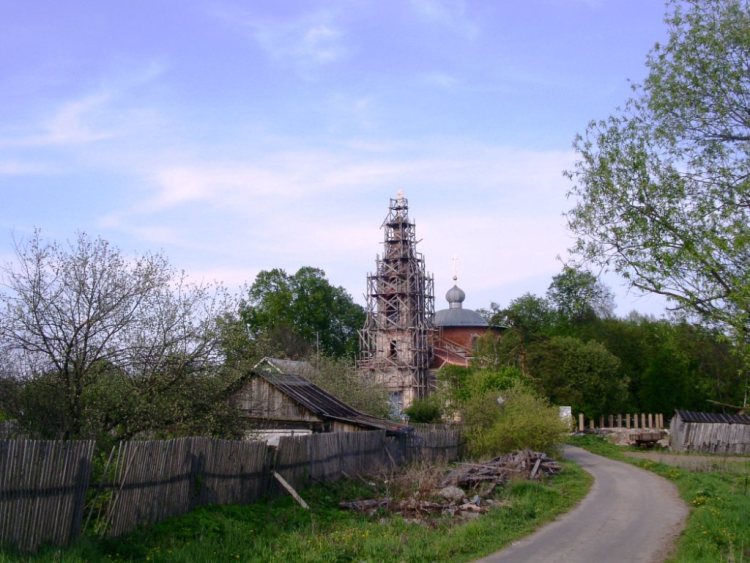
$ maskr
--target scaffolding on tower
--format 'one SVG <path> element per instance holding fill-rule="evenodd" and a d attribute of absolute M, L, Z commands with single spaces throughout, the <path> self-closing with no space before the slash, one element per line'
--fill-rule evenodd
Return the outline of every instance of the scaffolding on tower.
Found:
<path fill-rule="evenodd" d="M 432 359 L 431 343 L 434 330 L 431 323 L 434 312 L 434 282 L 432 276 L 426 273 L 424 256 L 416 250 L 417 243 L 414 222 L 408 218 L 408 200 L 400 192 L 395 199 L 390 199 L 389 211 L 381 227 L 384 231 L 383 254 L 376 257 L 376 271 L 367 277 L 366 303 L 367 313 L 365 325 L 360 332 L 360 370 L 383 382 L 392 393 L 401 393 L 403 406 L 407 406 L 416 398 L 423 398 L 429 394 L 431 385 L 428 369 Z"/>

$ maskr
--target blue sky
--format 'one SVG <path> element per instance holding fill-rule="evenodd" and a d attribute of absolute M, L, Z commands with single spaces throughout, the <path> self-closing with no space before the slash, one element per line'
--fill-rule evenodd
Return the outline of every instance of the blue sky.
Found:
<path fill-rule="evenodd" d="M 606 117 L 628 98 L 631 81 L 644 79 L 646 52 L 666 35 L 663 4 L 656 0 L 559 0 L 479 1 L 439 0 L 245 1 L 219 0 L 0 1 L 0 261 L 13 260 L 13 240 L 26 238 L 36 226 L 49 238 L 68 240 L 78 229 L 108 239 L 127 255 L 160 250 L 195 280 L 221 280 L 233 289 L 252 281 L 259 270 L 281 267 L 292 273 L 302 265 L 321 267 L 333 284 L 343 286 L 362 304 L 367 273 L 373 270 L 389 198 L 404 189 L 429 271 L 434 274 L 438 309 L 452 281 L 452 256 L 459 256 L 459 280 L 471 309 L 506 303 L 528 291 L 542 295 L 573 244 L 562 215 L 572 204 L 564 197 L 570 185 L 561 172 L 573 165 L 572 140 L 591 119 Z M 618 315 L 634 309 L 659 314 L 661 301 L 627 294 L 615 277 L 604 279 L 617 292 Z"/>

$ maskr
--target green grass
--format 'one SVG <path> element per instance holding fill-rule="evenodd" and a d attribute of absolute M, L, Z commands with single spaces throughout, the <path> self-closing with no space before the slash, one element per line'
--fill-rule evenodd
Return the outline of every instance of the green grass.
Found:
<path fill-rule="evenodd" d="M 675 553 L 669 561 L 694 563 L 731 561 L 738 562 L 750 562 L 750 462 L 740 462 L 724 457 L 713 456 L 698 469 L 687 469 L 625 456 L 622 448 L 593 436 L 571 438 L 570 444 L 583 447 L 595 453 L 630 463 L 658 474 L 674 482 L 681 496 L 691 509 L 686 527 L 679 539 Z"/>
<path fill-rule="evenodd" d="M 68 549 L 46 549 L 27 561 L 66 561 L 130 560 L 191 562 L 196 561 L 342 562 L 349 561 L 467 561 L 493 552 L 573 507 L 584 497 L 591 484 L 591 478 L 577 466 L 565 461 L 563 473 L 544 482 L 513 481 L 498 496 L 508 503 L 474 520 L 461 524 L 451 524 L 448 520 L 438 519 L 428 525 L 409 523 L 383 513 L 368 516 L 338 509 L 338 501 L 346 499 L 370 498 L 377 493 L 363 483 L 349 482 L 310 488 L 301 493 L 311 507 L 310 512 L 300 509 L 289 496 L 245 506 L 206 507 L 138 531 L 120 539 L 107 541 L 85 536 Z M 0 561 L 15 561 L 21 559 L 6 552 L 0 552 Z"/>

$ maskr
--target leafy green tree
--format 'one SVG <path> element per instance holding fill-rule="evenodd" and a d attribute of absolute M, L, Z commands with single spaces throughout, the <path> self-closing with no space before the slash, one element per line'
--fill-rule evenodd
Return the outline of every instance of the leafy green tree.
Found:
<path fill-rule="evenodd" d="M 522 334 L 525 340 L 530 340 L 545 333 L 555 324 L 555 312 L 549 300 L 527 293 L 510 302 L 506 309 L 497 309 L 491 323 L 516 329 Z"/>
<path fill-rule="evenodd" d="M 568 215 L 570 229 L 579 237 L 575 249 L 582 258 L 621 273 L 634 288 L 666 296 L 679 312 L 697 316 L 733 337 L 737 350 L 745 354 L 745 370 L 750 362 L 750 277 L 747 272 L 750 259 L 750 95 L 750 4 L 745 0 L 672 0 L 667 20 L 670 35 L 665 45 L 656 45 L 647 58 L 648 75 L 644 83 L 634 88 L 634 97 L 619 111 L 605 120 L 593 122 L 575 144 L 580 159 L 569 175 L 574 184 L 570 193 L 577 202 Z"/>
<path fill-rule="evenodd" d="M 619 374 L 620 361 L 601 344 L 594 341 L 584 342 L 578 338 L 567 336 L 556 336 L 547 340 L 536 343 L 528 348 L 528 368 L 530 376 L 536 381 L 539 388 L 552 403 L 558 405 L 570 405 L 574 412 L 582 412 L 590 419 L 606 414 L 620 412 L 626 404 L 628 395 L 628 381 Z"/>
<path fill-rule="evenodd" d="M 600 282 L 590 272 L 566 265 L 561 273 L 554 276 L 547 292 L 547 298 L 563 320 L 576 322 L 596 317 L 603 318 L 613 317 L 614 309 L 614 297 L 610 289 Z"/>
<path fill-rule="evenodd" d="M 246 302 L 241 305 L 240 316 L 248 330 L 251 339 L 271 353 L 283 355 L 292 358 L 302 358 L 313 352 L 339 357 L 345 356 L 354 357 L 358 351 L 358 331 L 364 323 L 365 315 L 363 308 L 355 303 L 344 288 L 330 285 L 322 270 L 310 267 L 302 267 L 293 276 L 280 269 L 260 272 L 249 289 Z"/>

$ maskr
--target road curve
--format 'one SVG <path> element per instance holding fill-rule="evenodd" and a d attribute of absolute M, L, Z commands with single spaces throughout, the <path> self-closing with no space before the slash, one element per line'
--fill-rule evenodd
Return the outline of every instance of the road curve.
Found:
<path fill-rule="evenodd" d="M 565 456 L 579 464 L 594 477 L 595 481 L 589 493 L 578 507 L 527 537 L 479 561 L 484 563 L 541 562 L 574 562 L 578 563 L 623 562 L 662 562 L 669 552 L 687 517 L 688 507 L 680 500 L 675 486 L 665 479 L 634 466 L 595 455 L 577 447 L 565 447 Z"/>

